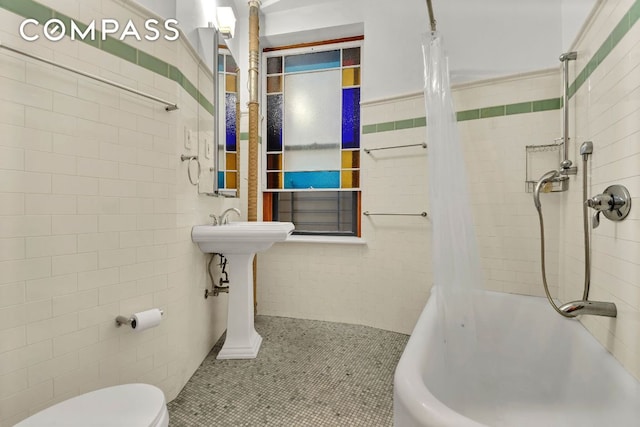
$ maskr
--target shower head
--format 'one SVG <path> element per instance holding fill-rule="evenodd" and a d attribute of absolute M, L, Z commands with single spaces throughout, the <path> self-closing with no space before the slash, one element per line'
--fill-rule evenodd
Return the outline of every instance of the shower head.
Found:
<path fill-rule="evenodd" d="M 580 156 L 581 154 L 586 161 L 586 156 L 593 153 L 593 142 L 591 141 L 585 141 L 580 147 Z"/>

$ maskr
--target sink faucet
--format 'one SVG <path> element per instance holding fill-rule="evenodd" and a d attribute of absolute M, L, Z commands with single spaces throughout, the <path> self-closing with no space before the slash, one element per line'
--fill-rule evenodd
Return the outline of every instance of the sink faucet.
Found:
<path fill-rule="evenodd" d="M 219 220 L 219 224 L 222 225 L 229 223 L 228 216 L 231 212 L 235 212 L 240 218 L 241 214 L 241 213 L 239 209 L 235 208 L 228 208 L 220 215 Z"/>

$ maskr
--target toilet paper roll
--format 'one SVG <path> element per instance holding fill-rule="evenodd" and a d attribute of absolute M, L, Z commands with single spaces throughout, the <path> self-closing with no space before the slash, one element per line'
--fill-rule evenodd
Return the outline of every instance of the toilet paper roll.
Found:
<path fill-rule="evenodd" d="M 155 308 L 141 312 L 135 313 L 132 315 L 132 319 L 131 326 L 135 331 L 142 331 L 159 325 L 162 317 L 162 313 L 160 309 Z"/>

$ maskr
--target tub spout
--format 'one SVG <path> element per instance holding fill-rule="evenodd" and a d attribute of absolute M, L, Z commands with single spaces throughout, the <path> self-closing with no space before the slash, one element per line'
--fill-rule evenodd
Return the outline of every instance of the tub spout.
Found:
<path fill-rule="evenodd" d="M 560 309 L 567 317 L 575 317 L 579 315 L 594 315 L 610 317 L 617 317 L 617 308 L 615 304 L 610 302 L 590 301 L 581 300 L 583 301 L 572 301 L 561 306 Z"/>

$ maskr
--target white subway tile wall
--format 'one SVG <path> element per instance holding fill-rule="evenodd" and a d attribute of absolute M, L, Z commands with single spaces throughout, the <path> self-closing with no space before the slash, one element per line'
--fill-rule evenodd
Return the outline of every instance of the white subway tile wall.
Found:
<path fill-rule="evenodd" d="M 579 160 L 578 149 L 584 140 L 593 140 L 594 149 L 589 167 L 588 198 L 601 193 L 608 185 L 619 184 L 627 186 L 632 198 L 632 209 L 628 218 L 621 222 L 614 222 L 601 218 L 600 226 L 592 231 L 592 274 L 590 299 L 616 302 L 619 317 L 612 319 L 589 316 L 580 319 L 589 330 L 636 378 L 640 378 L 640 339 L 638 319 L 640 312 L 640 191 L 640 122 L 637 117 L 640 110 L 640 24 L 636 23 L 601 62 L 570 101 L 571 134 L 575 136 L 570 147 L 573 157 Z M 583 262 L 581 221 L 582 209 L 582 186 L 580 180 L 573 178 L 561 215 L 560 272 L 561 290 L 560 297 L 564 300 L 573 300 L 581 296 Z M 587 31 L 578 41 L 576 48 L 578 55 L 575 65 L 576 72 L 581 71 L 598 50 L 607 37 L 630 10 L 636 19 L 640 14 L 640 5 L 632 0 L 605 1 L 589 24 Z"/>
<path fill-rule="evenodd" d="M 227 296 L 205 300 L 206 258 L 190 241 L 191 226 L 208 221 L 209 214 L 240 205 L 240 201 L 199 196 L 196 187 L 190 185 L 179 155 L 185 153 L 183 137 L 185 125 L 197 135 L 211 135 L 212 116 L 176 82 L 82 42 L 24 42 L 16 34 L 23 17 L 0 8 L 0 38 L 9 45 L 132 86 L 177 103 L 181 109 L 167 113 L 162 105 L 3 50 L 0 71 L 0 276 L 0 425 L 10 425 L 52 404 L 95 388 L 128 382 L 147 382 L 161 387 L 169 401 L 174 398 L 226 328 Z M 211 93 L 211 78 L 184 40 L 172 43 L 161 40 L 153 43 L 136 43 L 135 47 L 177 66 L 191 82 L 200 82 L 200 92 Z M 77 2 L 43 1 L 39 2 L 84 22 L 109 16 L 144 21 L 139 9 L 114 0 Z M 114 325 L 117 314 L 127 315 L 154 307 L 162 308 L 165 313 L 161 326 L 139 333 Z"/>
<path fill-rule="evenodd" d="M 362 237 L 368 243 L 364 246 L 343 247 L 333 245 L 301 244 L 281 243 L 259 257 L 261 285 L 258 294 L 260 313 L 357 323 L 405 333 L 410 333 L 428 297 L 431 286 L 430 222 L 427 217 L 362 217 Z M 465 163 L 470 179 L 471 197 L 486 289 L 540 295 L 544 292 L 539 285 L 539 238 L 536 233 L 537 217 L 530 194 L 525 192 L 525 145 L 549 144 L 560 135 L 560 114 L 558 110 L 459 122 L 461 138 L 465 153 Z M 427 169 L 428 148 L 413 147 L 400 150 L 377 151 L 362 155 L 362 210 L 383 213 L 412 213 L 429 212 Z M 469 85 L 454 90 L 456 110 L 528 101 L 530 92 L 543 99 L 559 97 L 558 73 L 542 72 L 525 76 Z M 362 105 L 362 123 L 386 122 L 425 116 L 423 95 Z M 363 134 L 363 148 L 373 148 L 427 142 L 425 127 Z M 545 201 L 545 211 L 550 218 L 557 217 L 559 205 L 556 195 Z M 557 290 L 557 262 L 550 262 L 549 277 L 554 295 Z M 551 254 L 558 254 L 558 239 L 548 238 L 548 249 Z M 548 233 L 557 235 L 558 226 L 551 225 Z"/>

